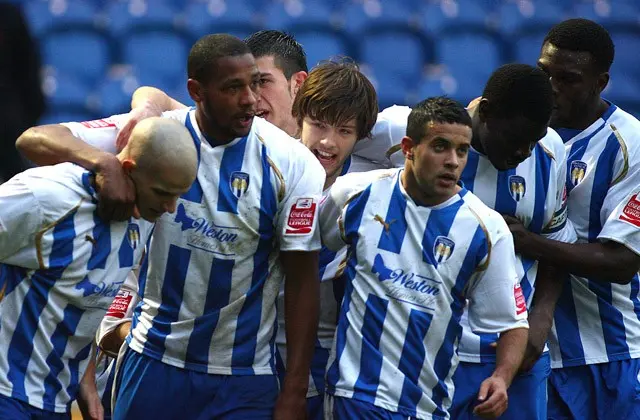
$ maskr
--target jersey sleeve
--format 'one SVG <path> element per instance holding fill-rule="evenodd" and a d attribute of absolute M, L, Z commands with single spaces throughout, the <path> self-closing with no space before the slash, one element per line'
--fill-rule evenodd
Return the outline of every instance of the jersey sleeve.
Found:
<path fill-rule="evenodd" d="M 354 148 L 353 155 L 363 159 L 367 162 L 372 169 L 383 169 L 403 166 L 404 162 L 404 157 L 402 153 L 398 153 L 400 141 L 406 134 L 407 120 L 412 108 L 404 106 L 392 106 L 380 112 L 371 134 L 371 138 L 363 139 L 357 142 Z"/>
<path fill-rule="evenodd" d="M 96 342 L 100 345 L 105 336 L 113 331 L 120 325 L 126 322 L 131 321 L 134 310 L 140 300 L 137 292 L 138 288 L 138 279 L 134 271 L 131 271 L 117 293 L 99 327 L 96 334 Z"/>
<path fill-rule="evenodd" d="M 0 262 L 36 269 L 39 268 L 35 251 L 35 236 L 44 224 L 44 212 L 37 198 L 24 180 L 25 175 L 21 174 L 0 186 Z M 33 249 L 33 261 L 17 261 L 16 253 L 20 250 L 29 247 Z"/>
<path fill-rule="evenodd" d="M 485 258 L 488 258 L 486 269 L 478 272 L 473 278 L 467 297 L 469 301 L 469 320 L 472 331 L 479 333 L 499 333 L 517 328 L 528 328 L 526 302 L 519 284 L 520 277 L 518 273 L 512 235 L 506 226 L 500 227 L 499 231 L 492 233 L 497 238 L 492 241 L 490 254 Z"/>
<path fill-rule="evenodd" d="M 288 176 L 284 179 L 285 191 L 284 199 L 280 203 L 277 226 L 277 230 L 280 234 L 280 251 L 315 251 L 321 249 L 320 236 L 318 228 L 318 208 L 326 176 L 324 169 L 307 148 L 296 141 L 293 145 L 297 149 L 290 156 L 293 161 L 289 167 Z"/>
<path fill-rule="evenodd" d="M 88 144 L 106 152 L 114 154 L 118 152 L 116 146 L 116 139 L 122 124 L 126 121 L 128 114 L 120 114 L 105 118 L 96 120 L 79 122 L 66 122 L 61 124 L 69 129 L 74 136 L 82 140 Z"/>
<path fill-rule="evenodd" d="M 572 243 L 577 240 L 577 235 L 572 223 L 568 220 L 567 209 L 566 171 L 566 152 L 564 147 L 561 142 L 554 152 L 554 164 L 556 167 L 556 183 L 550 187 L 555 189 L 549 192 L 555 195 L 555 206 L 554 213 L 552 218 L 542 231 L 542 235 L 550 239 L 563 242 Z"/>

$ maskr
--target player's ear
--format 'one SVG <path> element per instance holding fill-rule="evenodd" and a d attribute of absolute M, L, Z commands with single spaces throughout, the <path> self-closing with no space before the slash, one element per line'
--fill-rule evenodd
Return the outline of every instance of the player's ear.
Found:
<path fill-rule="evenodd" d="M 610 79 L 610 76 L 608 72 L 602 72 L 598 77 L 598 81 L 597 79 L 599 92 L 602 92 L 607 86 Z"/>
<path fill-rule="evenodd" d="M 406 160 L 413 160 L 414 150 L 414 149 L 417 144 L 411 137 L 407 136 L 403 137 L 400 144 L 402 152 Z"/>
<path fill-rule="evenodd" d="M 190 78 L 187 82 L 187 87 L 189 94 L 191 98 L 194 102 L 203 102 L 205 94 L 204 89 L 202 85 L 199 81 Z"/>
<path fill-rule="evenodd" d="M 478 104 L 478 113 L 480 120 L 482 123 L 486 123 L 486 122 L 489 117 L 491 109 L 491 105 L 488 100 L 489 99 L 483 98 L 481 98 Z"/>
<path fill-rule="evenodd" d="M 304 71 L 300 71 L 296 73 L 295 73 L 291 76 L 290 83 L 290 94 L 292 98 L 296 98 L 295 97 L 302 84 L 306 79 L 308 77 L 308 73 Z"/>
<path fill-rule="evenodd" d="M 137 167 L 137 165 L 135 161 L 129 158 L 122 160 L 122 166 L 125 173 L 125 174 L 130 175 Z"/>

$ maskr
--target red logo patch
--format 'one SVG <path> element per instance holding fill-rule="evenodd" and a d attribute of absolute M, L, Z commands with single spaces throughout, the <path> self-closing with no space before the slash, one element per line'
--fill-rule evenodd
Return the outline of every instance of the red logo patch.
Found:
<path fill-rule="evenodd" d="M 106 316 L 117 318 L 117 319 L 121 319 L 125 317 L 128 308 L 133 296 L 129 291 L 119 291 L 117 295 L 112 302 L 106 314 Z"/>
<path fill-rule="evenodd" d="M 619 217 L 620 220 L 627 222 L 637 227 L 640 227 L 640 202 L 638 199 L 638 194 L 634 194 L 627 203 Z"/>
<path fill-rule="evenodd" d="M 526 301 L 521 288 L 519 284 L 515 286 L 514 287 L 514 294 L 516 306 L 516 315 L 520 315 L 526 312 L 527 310 L 526 305 Z"/>
<path fill-rule="evenodd" d="M 316 210 L 316 204 L 313 198 L 299 198 L 291 208 L 289 214 L 285 234 L 302 235 L 312 233 Z"/>
<path fill-rule="evenodd" d="M 116 127 L 115 123 L 110 119 L 98 119 L 100 120 L 85 121 L 80 123 L 83 125 L 88 128 L 99 128 Z"/>

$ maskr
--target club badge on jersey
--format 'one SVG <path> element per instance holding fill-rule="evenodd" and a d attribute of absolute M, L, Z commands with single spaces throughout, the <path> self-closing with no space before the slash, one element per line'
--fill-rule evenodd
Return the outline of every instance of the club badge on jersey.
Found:
<path fill-rule="evenodd" d="M 509 178 L 509 186 L 510 186 L 509 190 L 513 199 L 518 202 L 524 198 L 526 191 L 526 184 L 525 180 L 522 176 L 516 175 L 511 175 Z"/>
<path fill-rule="evenodd" d="M 237 171 L 231 174 L 230 179 L 230 186 L 231 190 L 235 196 L 239 199 L 244 194 L 245 194 L 249 186 L 250 177 L 248 173 Z"/>
<path fill-rule="evenodd" d="M 285 234 L 290 235 L 306 235 L 312 233 L 316 215 L 317 204 L 315 198 L 299 198 L 292 206 L 289 212 Z"/>
<path fill-rule="evenodd" d="M 435 241 L 433 251 L 434 255 L 434 259 L 437 265 L 446 262 L 450 258 L 454 250 L 455 246 L 454 241 L 447 237 L 443 236 L 438 236 Z"/>
<path fill-rule="evenodd" d="M 640 227 L 640 200 L 638 199 L 638 195 L 636 192 L 629 200 L 626 204 L 622 212 L 619 217 L 619 219 L 637 227 Z"/>
<path fill-rule="evenodd" d="M 582 161 L 577 160 L 572 162 L 571 163 L 571 169 L 570 173 L 571 175 L 571 181 L 574 186 L 577 186 L 584 178 L 586 174 L 587 168 L 587 164 Z"/>
<path fill-rule="evenodd" d="M 127 235 L 129 242 L 130 245 L 133 250 L 136 250 L 139 245 L 140 241 L 140 232 L 139 227 L 137 224 L 133 223 L 129 223 L 128 228 Z"/>

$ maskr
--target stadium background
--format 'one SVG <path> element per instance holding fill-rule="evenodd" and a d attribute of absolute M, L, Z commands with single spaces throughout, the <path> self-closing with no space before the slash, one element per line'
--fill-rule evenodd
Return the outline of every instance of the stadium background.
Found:
<path fill-rule="evenodd" d="M 140 85 L 151 85 L 161 88 L 185 103 L 191 103 L 186 90 L 186 58 L 191 44 L 203 34 L 225 32 L 242 37 L 262 28 L 282 29 L 293 33 L 306 50 L 310 68 L 320 60 L 339 54 L 351 56 L 359 62 L 378 90 L 381 108 L 397 103 L 410 105 L 428 96 L 446 94 L 463 102 L 479 95 L 490 73 L 500 64 L 514 61 L 534 64 L 544 35 L 552 25 L 568 17 L 586 17 L 602 23 L 611 33 L 616 45 L 616 58 L 611 73 L 611 81 L 604 96 L 638 116 L 640 107 L 640 0 L 292 0 L 21 0 L 32 34 L 38 40 L 43 64 L 43 84 L 49 107 L 42 123 L 87 119 L 127 111 L 131 93 Z"/>
<path fill-rule="evenodd" d="M 464 103 L 479 95 L 490 73 L 501 64 L 509 62 L 535 63 L 544 35 L 553 24 L 570 17 L 584 17 L 598 21 L 609 30 L 616 44 L 616 56 L 605 97 L 640 118 L 640 0 L 169 0 L 13 0 L 22 5 L 31 31 L 41 51 L 43 88 L 47 98 L 47 112 L 40 123 L 90 119 L 128 111 L 131 93 L 140 85 L 154 85 L 185 103 L 191 103 L 186 90 L 186 57 L 193 42 L 206 33 L 227 32 L 243 38 L 260 28 L 281 29 L 293 33 L 306 50 L 310 67 L 331 56 L 346 55 L 354 58 L 374 83 L 378 92 L 381 108 L 395 104 L 411 105 L 428 96 L 446 94 Z"/>

